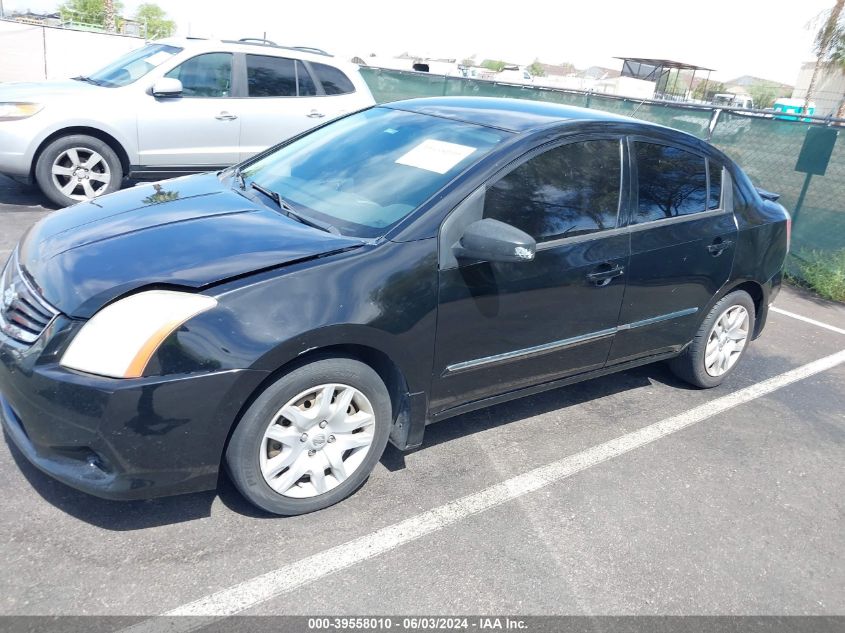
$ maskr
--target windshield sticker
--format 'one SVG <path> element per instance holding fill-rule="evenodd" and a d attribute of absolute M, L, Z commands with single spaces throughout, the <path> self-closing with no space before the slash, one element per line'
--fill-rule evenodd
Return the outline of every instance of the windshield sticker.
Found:
<path fill-rule="evenodd" d="M 159 51 L 147 57 L 144 61 L 148 64 L 153 66 L 157 66 L 163 63 L 172 57 L 174 54 L 166 51 Z"/>
<path fill-rule="evenodd" d="M 442 141 L 427 139 L 399 158 L 395 162 L 399 164 L 410 166 L 440 174 L 445 174 L 456 165 L 474 152 L 478 148 Z"/>

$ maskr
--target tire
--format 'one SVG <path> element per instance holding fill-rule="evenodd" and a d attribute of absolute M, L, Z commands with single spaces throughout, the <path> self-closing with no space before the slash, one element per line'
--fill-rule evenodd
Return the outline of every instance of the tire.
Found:
<path fill-rule="evenodd" d="M 669 361 L 669 367 L 676 376 L 693 385 L 702 388 L 711 388 L 719 385 L 733 371 L 744 354 L 753 335 L 756 317 L 755 305 L 749 294 L 741 290 L 730 293 L 717 302 L 703 321 L 692 342 L 679 356 Z M 722 329 L 726 322 L 721 319 L 726 316 L 742 315 L 743 309 L 746 319 L 745 326 L 729 332 Z M 735 339 L 745 330 L 745 335 L 737 351 L 739 341 Z M 711 356 L 707 356 L 708 345 L 712 340 Z M 721 359 L 727 358 L 728 366 L 722 366 Z M 718 323 L 720 328 L 714 332 Z M 708 365 L 708 361 L 714 364 Z"/>
<path fill-rule="evenodd" d="M 352 358 L 322 358 L 294 369 L 268 386 L 248 408 L 234 430 L 225 453 L 225 463 L 231 478 L 242 495 L 254 505 L 270 513 L 286 516 L 300 515 L 328 507 L 350 496 L 364 483 L 384 451 L 392 422 L 392 408 L 388 390 L 376 372 L 366 364 Z M 349 447 L 369 441 L 367 447 Z M 287 462 L 291 462 L 279 472 L 274 471 Z M 333 394 L 331 401 L 323 397 L 327 393 Z"/>
<path fill-rule="evenodd" d="M 35 167 L 35 178 L 43 194 L 54 203 L 63 207 L 94 198 L 119 190 L 123 180 L 123 168 L 119 158 L 113 149 L 106 142 L 91 136 L 78 134 L 61 137 L 53 141 L 41 152 Z"/>

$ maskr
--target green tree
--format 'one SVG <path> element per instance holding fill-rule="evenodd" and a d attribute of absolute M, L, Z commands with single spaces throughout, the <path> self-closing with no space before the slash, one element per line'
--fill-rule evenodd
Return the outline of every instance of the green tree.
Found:
<path fill-rule="evenodd" d="M 545 76 L 545 71 L 541 63 L 538 58 L 535 58 L 534 62 L 528 66 L 528 70 L 530 74 L 536 77 L 541 77 Z"/>
<path fill-rule="evenodd" d="M 720 82 L 710 81 L 699 81 L 693 91 L 693 98 L 702 101 L 711 101 L 716 94 L 723 93 L 727 90 L 724 84 Z"/>
<path fill-rule="evenodd" d="M 63 21 L 70 21 L 106 29 L 107 25 L 107 9 L 105 0 L 68 0 L 59 6 L 59 11 Z M 113 3 L 115 14 L 119 14 L 123 7 L 123 3 L 116 0 Z"/>
<path fill-rule="evenodd" d="M 166 12 L 156 4 L 152 3 L 144 3 L 139 6 L 135 15 L 134 19 L 142 24 L 146 26 L 146 35 L 147 39 L 157 39 L 171 36 L 174 32 L 176 28 L 175 22 L 167 18 Z"/>
<path fill-rule="evenodd" d="M 676 69 L 677 70 L 671 70 L 667 76 L 667 79 L 665 87 L 665 93 L 682 97 L 685 96 L 689 87 L 689 80 L 685 74 Z"/>
<path fill-rule="evenodd" d="M 756 82 L 749 87 L 748 92 L 754 101 L 755 108 L 769 108 L 773 106 L 776 99 L 781 96 L 779 88 L 776 84 L 765 82 Z"/>
<path fill-rule="evenodd" d="M 481 63 L 481 67 L 491 70 L 495 72 L 501 72 L 505 67 L 507 65 L 506 62 L 499 60 L 492 60 L 486 59 Z"/>

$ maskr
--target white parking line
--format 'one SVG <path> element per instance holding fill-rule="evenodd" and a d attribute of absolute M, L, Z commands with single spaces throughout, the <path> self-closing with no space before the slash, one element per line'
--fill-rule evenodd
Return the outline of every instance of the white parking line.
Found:
<path fill-rule="evenodd" d="M 816 326 L 827 329 L 840 334 L 845 334 L 845 329 L 840 328 L 794 313 L 773 306 L 770 307 L 770 311 L 803 321 Z"/>
<path fill-rule="evenodd" d="M 382 554 L 470 517 L 547 486 L 593 466 L 602 463 L 806 378 L 845 363 L 845 350 L 843 350 L 689 410 L 523 474 L 348 542 L 284 566 L 176 608 L 164 614 L 164 618 L 147 619 L 122 631 L 136 633 L 150 633 L 155 632 L 182 633 L 200 628 L 219 618 L 239 613 L 260 603 Z M 201 616 L 189 618 L 178 618 L 174 616 Z"/>

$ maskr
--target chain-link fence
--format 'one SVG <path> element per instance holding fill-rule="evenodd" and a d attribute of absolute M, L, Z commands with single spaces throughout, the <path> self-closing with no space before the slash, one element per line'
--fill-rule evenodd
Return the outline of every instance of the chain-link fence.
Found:
<path fill-rule="evenodd" d="M 845 138 L 836 142 L 825 175 L 807 178 L 806 174 L 796 171 L 796 164 L 809 128 L 828 124 L 832 121 L 794 121 L 771 118 L 771 113 L 721 110 L 717 116 L 714 108 L 702 105 L 687 105 L 665 102 L 644 101 L 598 94 L 531 86 L 525 86 L 412 72 L 369 68 L 361 68 L 377 102 L 381 103 L 416 97 L 445 96 L 481 96 L 522 98 L 597 109 L 629 116 L 679 129 L 711 142 L 741 165 L 756 185 L 782 195 L 780 200 L 794 215 L 805 184 L 806 191 L 793 228 L 793 253 L 799 255 L 807 250 L 831 251 L 845 249 Z"/>

